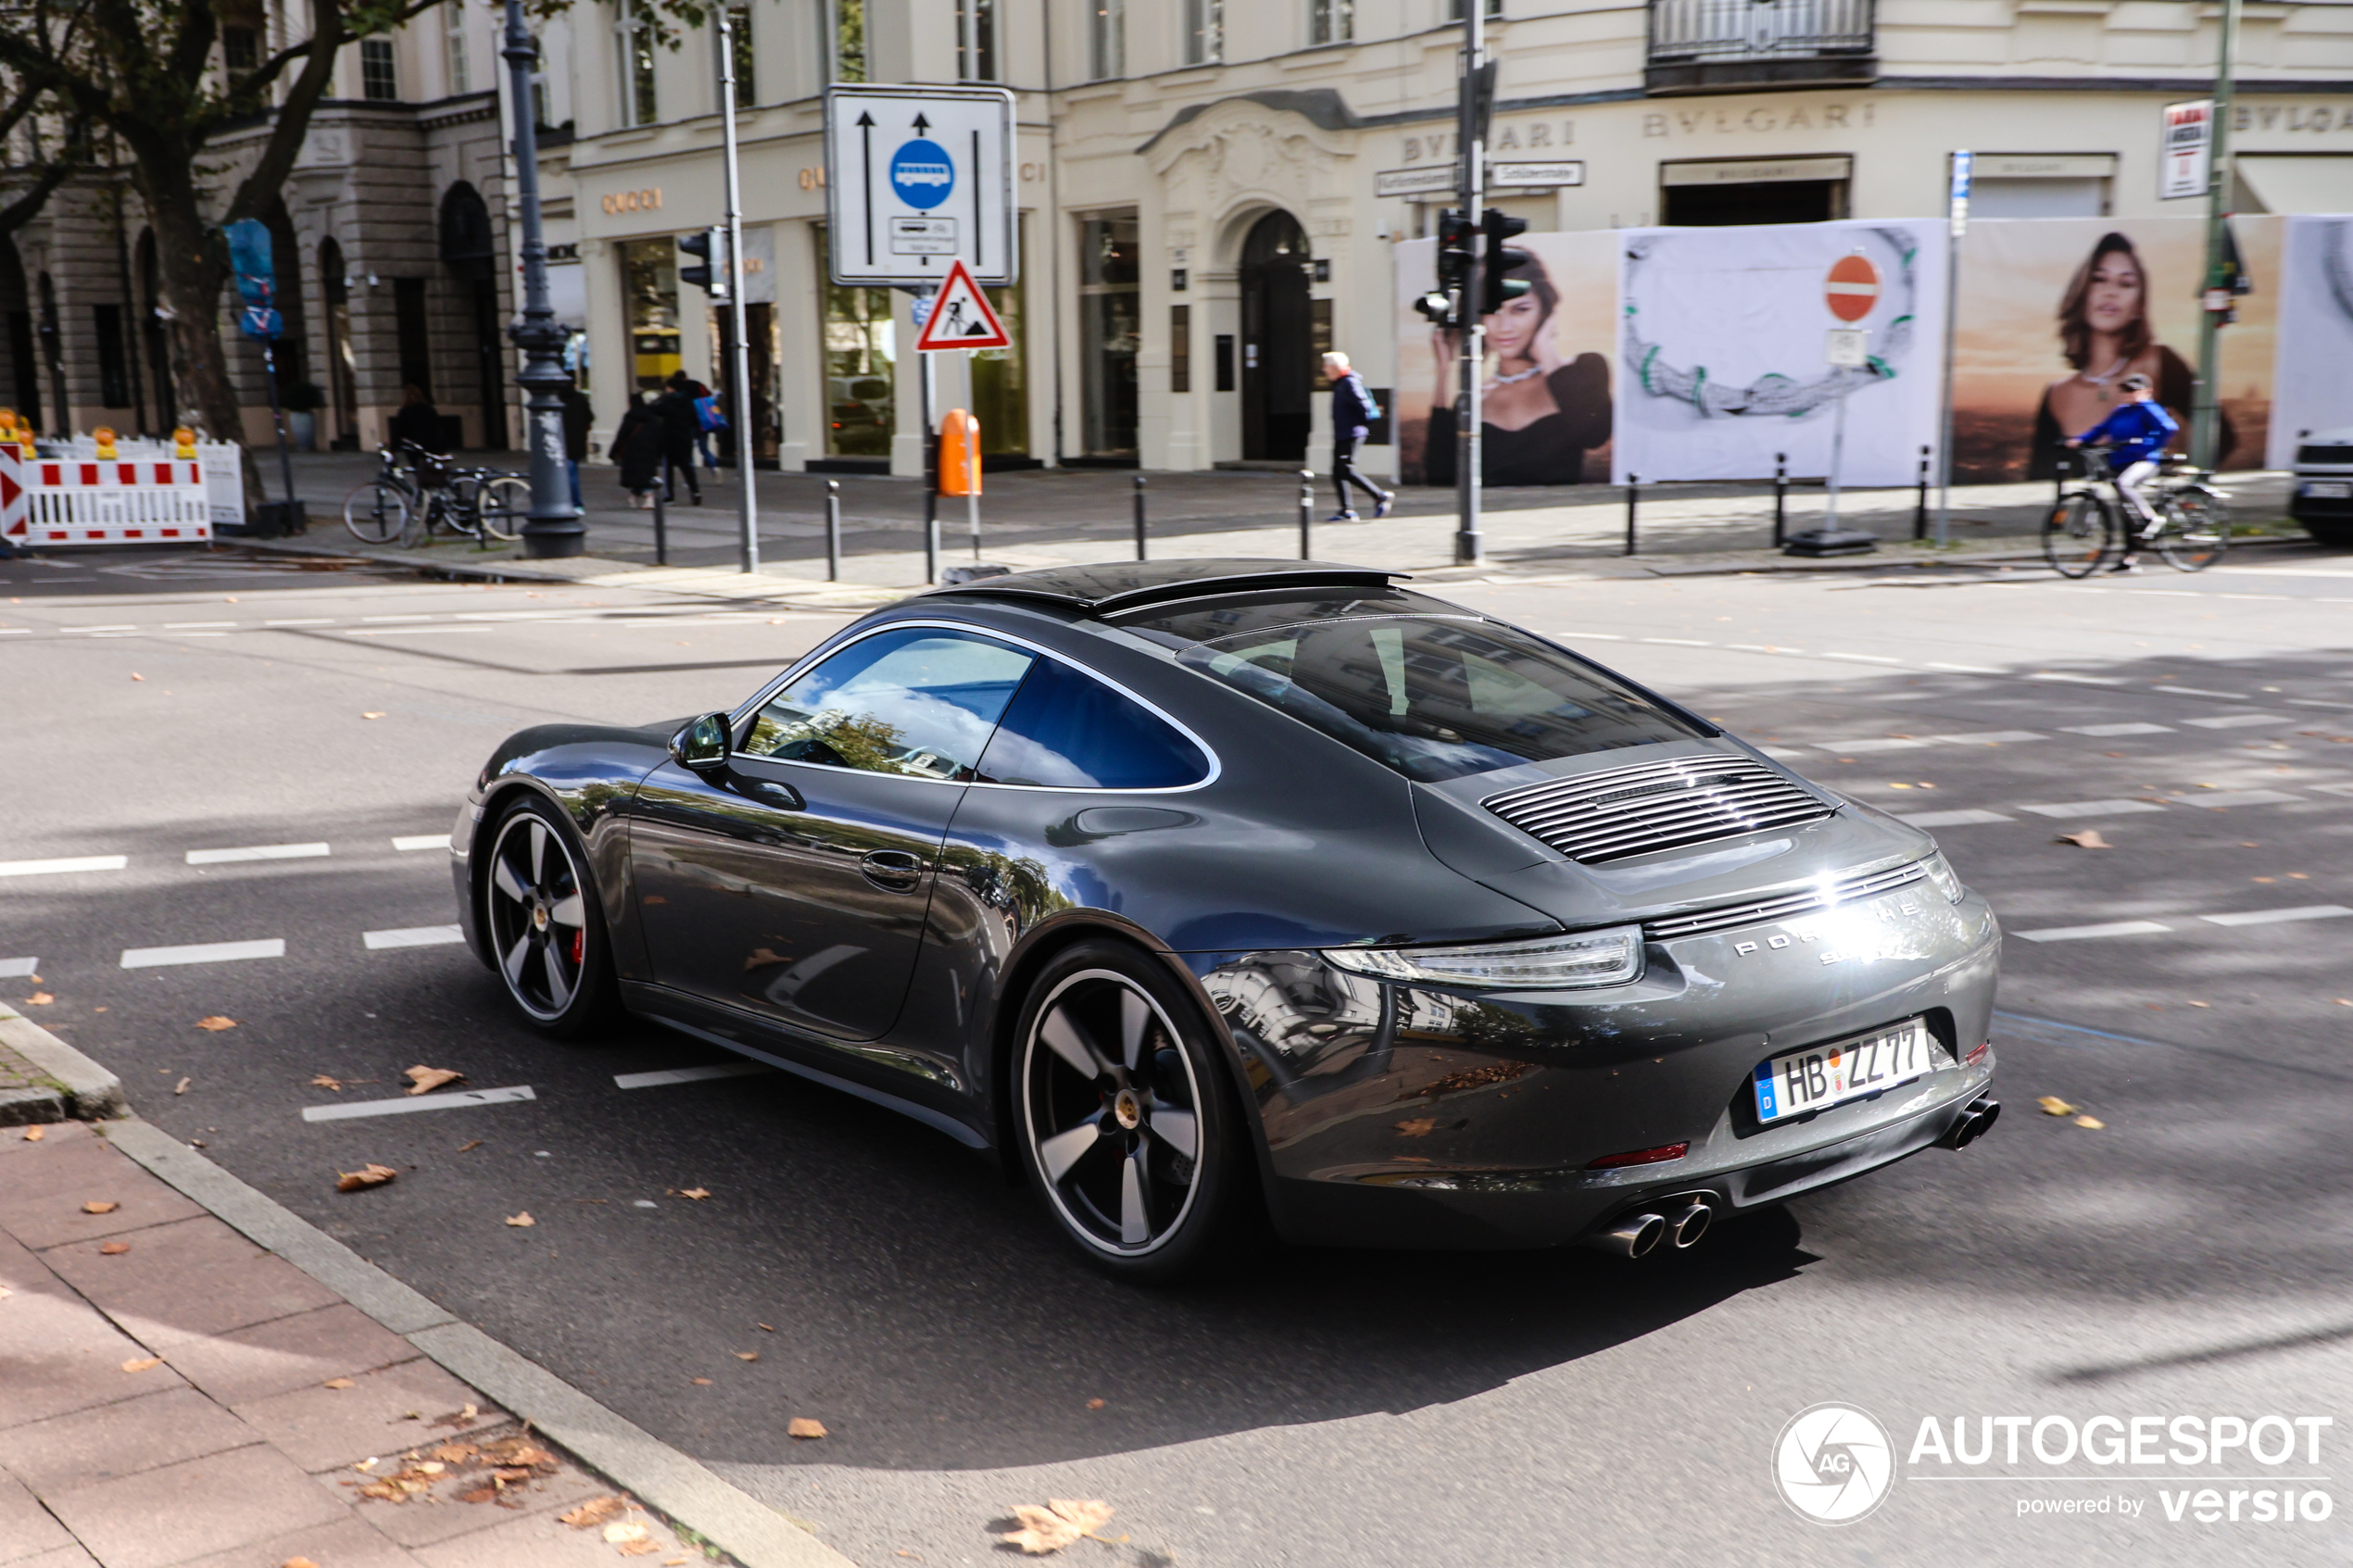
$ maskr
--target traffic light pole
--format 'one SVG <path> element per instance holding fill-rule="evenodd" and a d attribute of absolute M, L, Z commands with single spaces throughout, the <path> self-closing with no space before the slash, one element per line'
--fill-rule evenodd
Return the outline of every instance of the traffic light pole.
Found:
<path fill-rule="evenodd" d="M 760 563 L 754 478 L 754 433 L 750 410 L 736 120 L 731 6 L 724 0 L 716 8 L 722 107 L 728 303 L 732 324 L 727 408 L 733 426 L 739 494 L 740 565 L 744 573 L 757 572 Z"/>
<path fill-rule="evenodd" d="M 1472 260 L 1464 278 L 1457 314 L 1457 369 L 1461 377 L 1456 461 L 1458 520 L 1454 554 L 1457 564 L 1478 564 L 1484 558 L 1480 525 L 1481 484 L 1481 382 L 1484 330 L 1479 307 L 1484 292 L 1478 244 L 1472 243 Z M 1486 120 L 1483 19 L 1486 0 L 1463 0 L 1465 31 L 1458 99 L 1459 203 L 1466 222 L 1477 226 L 1484 201 L 1483 147 Z"/>
<path fill-rule="evenodd" d="M 2192 423 L 2192 461 L 2209 471 L 2219 458 L 2219 331 L 2223 314 L 2233 305 L 2234 278 L 2226 269 L 2227 220 L 2232 181 L 2229 133 L 2234 91 L 2234 56 L 2241 12 L 2241 0 L 2223 0 L 2210 135 L 2204 285 L 2201 292 L 2198 345 L 2198 375 Z"/>
<path fill-rule="evenodd" d="M 530 80 L 539 58 L 538 45 L 526 26 L 522 0 L 506 0 L 502 55 L 510 66 L 509 112 L 513 116 L 512 143 L 516 202 L 522 233 L 522 307 L 508 332 L 510 339 L 525 355 L 525 366 L 516 378 L 525 392 L 531 500 L 528 516 L 521 530 L 524 556 L 536 558 L 577 557 L 585 553 L 585 526 L 571 500 L 561 391 L 570 382 L 560 354 L 568 334 L 556 320 L 548 292 L 535 140 L 535 105 Z"/>

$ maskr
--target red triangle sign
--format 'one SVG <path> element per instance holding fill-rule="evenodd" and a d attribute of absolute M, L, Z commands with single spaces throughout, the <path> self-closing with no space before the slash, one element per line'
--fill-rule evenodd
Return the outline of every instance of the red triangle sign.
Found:
<path fill-rule="evenodd" d="M 1009 334 L 960 257 L 956 259 L 932 303 L 931 311 L 914 345 L 918 353 L 954 349 L 989 349 L 1011 347 Z"/>

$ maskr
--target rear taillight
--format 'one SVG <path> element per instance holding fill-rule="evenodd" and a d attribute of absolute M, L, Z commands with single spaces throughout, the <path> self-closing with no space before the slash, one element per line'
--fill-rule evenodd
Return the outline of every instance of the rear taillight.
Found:
<path fill-rule="evenodd" d="M 1603 1170 L 1644 1165 L 1677 1160 L 1686 1156 L 1689 1145 L 1687 1141 L 1648 1148 L 1608 1155 L 1591 1161 L 1587 1169 Z"/>
<path fill-rule="evenodd" d="M 1980 1065 L 1990 1053 L 1990 1040 L 1970 1050 L 1965 1058 L 1963 1065 L 1972 1067 Z"/>

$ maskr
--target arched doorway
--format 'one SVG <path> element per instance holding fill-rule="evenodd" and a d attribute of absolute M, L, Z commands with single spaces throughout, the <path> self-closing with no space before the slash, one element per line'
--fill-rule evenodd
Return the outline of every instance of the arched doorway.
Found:
<path fill-rule="evenodd" d="M 451 187 L 443 199 L 440 215 L 440 257 L 455 275 L 463 297 L 474 349 L 483 445 L 504 449 L 508 444 L 505 401 L 505 367 L 497 294 L 497 261 L 495 236 L 484 200 L 471 183 L 461 181 Z"/>
<path fill-rule="evenodd" d="M 172 381 L 169 335 L 161 307 L 159 262 L 154 231 L 144 231 L 137 245 L 138 307 L 141 344 L 146 358 L 157 414 L 156 434 L 165 433 L 176 426 L 179 412 Z"/>
<path fill-rule="evenodd" d="M 318 261 L 324 306 L 324 346 L 327 362 L 328 390 L 333 422 L 333 445 L 337 449 L 358 450 L 355 348 L 352 342 L 348 280 L 343 252 L 338 242 L 330 236 L 321 243 Z"/>
<path fill-rule="evenodd" d="M 1311 319 L 1309 250 L 1304 232 L 1289 213 L 1277 209 L 1259 219 L 1244 241 L 1239 271 L 1243 313 L 1242 421 L 1245 459 L 1298 462 L 1305 458 L 1312 421 L 1311 399 L 1315 371 Z"/>

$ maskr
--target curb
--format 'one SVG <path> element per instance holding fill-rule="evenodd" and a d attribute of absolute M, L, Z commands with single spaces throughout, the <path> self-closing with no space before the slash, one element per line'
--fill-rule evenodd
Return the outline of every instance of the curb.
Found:
<path fill-rule="evenodd" d="M 58 1087 L 52 1098 L 57 1102 L 58 1115 L 23 1118 L 28 1121 L 119 1119 L 130 1114 L 120 1079 L 107 1070 L 6 1004 L 0 1004 L 0 1045 L 20 1055 Z M 20 1101 L 7 1109 L 21 1109 L 32 1102 Z"/>

